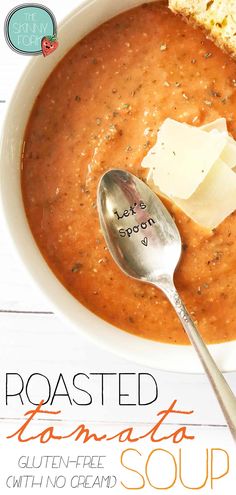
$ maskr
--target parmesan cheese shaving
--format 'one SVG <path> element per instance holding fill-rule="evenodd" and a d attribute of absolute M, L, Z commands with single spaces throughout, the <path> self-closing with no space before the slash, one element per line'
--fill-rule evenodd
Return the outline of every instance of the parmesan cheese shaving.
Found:
<path fill-rule="evenodd" d="M 236 142 L 232 143 L 229 141 L 228 141 L 222 153 L 221 153 L 220 157 L 230 168 L 234 168 L 236 165 Z"/>
<path fill-rule="evenodd" d="M 236 175 L 220 158 L 214 165 L 204 181 L 188 200 L 182 200 L 178 198 L 174 198 L 175 204 L 180 208 L 193 220 L 197 223 L 207 228 L 212 229 L 216 227 L 229 215 L 236 209 Z"/>
<path fill-rule="evenodd" d="M 218 118 L 216 120 L 206 124 L 202 125 L 201 128 L 203 130 L 209 132 L 213 130 L 216 130 L 220 132 L 228 132 L 227 129 L 227 123 L 225 118 Z"/>
<path fill-rule="evenodd" d="M 163 195 L 170 199 L 189 216 L 192 220 L 206 228 L 212 229 L 216 227 L 229 215 L 236 209 L 236 175 L 233 169 L 236 165 L 236 142 L 228 133 L 226 119 L 220 118 L 199 128 L 175 121 L 171 119 L 166 119 L 159 130 L 157 143 L 149 151 L 142 161 L 142 166 L 148 169 L 147 180 L 156 193 Z"/>
<path fill-rule="evenodd" d="M 150 164 L 154 169 L 153 177 L 155 182 L 160 188 L 163 193 L 171 197 L 177 197 L 182 199 L 186 199 L 190 197 L 204 179 L 224 149 L 226 144 L 226 137 L 221 134 L 208 133 L 190 125 L 177 122 L 171 119 L 166 119 L 159 130 L 157 144 L 150 151 L 148 156 L 144 162 L 150 160 Z"/>
<path fill-rule="evenodd" d="M 236 165 L 236 143 L 232 137 L 225 131 L 220 131 L 217 129 L 209 129 L 211 134 L 214 134 L 215 136 L 219 135 L 217 136 L 223 135 L 226 139 L 226 144 L 220 156 L 220 157 L 230 168 L 234 168 Z"/>

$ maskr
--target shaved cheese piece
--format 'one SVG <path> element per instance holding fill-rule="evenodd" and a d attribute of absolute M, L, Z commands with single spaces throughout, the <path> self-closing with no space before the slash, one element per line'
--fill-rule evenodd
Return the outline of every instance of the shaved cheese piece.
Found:
<path fill-rule="evenodd" d="M 153 192 L 154 192 L 158 195 L 169 200 L 170 200 L 170 198 L 162 192 L 158 186 L 154 183 L 152 176 L 149 171 L 146 179 L 150 188 L 151 188 Z"/>
<path fill-rule="evenodd" d="M 226 144 L 220 156 L 220 157 L 230 168 L 234 168 L 236 165 L 236 143 L 234 139 L 226 132 L 224 131 L 220 132 L 216 129 L 213 129 L 209 132 L 214 135 L 217 136 L 223 135 L 226 139 Z"/>
<path fill-rule="evenodd" d="M 148 171 L 146 179 L 148 183 L 149 182 L 153 181 L 153 170 L 151 167 Z"/>
<path fill-rule="evenodd" d="M 236 209 L 236 174 L 219 158 L 214 165 L 202 184 L 198 188 L 192 196 L 187 200 L 182 200 L 178 198 L 174 198 L 175 204 L 180 208 L 193 220 L 197 223 L 211 229 L 216 227 L 229 215 Z"/>
<path fill-rule="evenodd" d="M 236 142 L 234 141 L 235 142 L 228 141 L 223 151 L 220 156 L 220 157 L 230 168 L 234 168 L 236 165 Z"/>
<path fill-rule="evenodd" d="M 226 139 L 226 143 L 224 148 L 220 156 L 220 158 L 232 168 L 236 167 L 236 143 L 234 139 L 228 134 L 226 120 L 225 118 L 219 118 L 214 121 L 204 125 L 199 128 L 200 129 L 218 136 L 222 135 Z M 157 143 L 149 150 L 148 154 L 144 158 L 142 162 L 142 167 L 152 169 L 157 167 L 157 157 L 158 149 Z"/>
<path fill-rule="evenodd" d="M 157 147 L 157 142 L 148 152 L 144 157 L 141 164 L 142 167 L 150 169 L 154 169 L 159 165 L 157 159 L 158 148 Z"/>
<path fill-rule="evenodd" d="M 220 132 L 228 132 L 227 127 L 227 123 L 225 118 L 218 118 L 216 120 L 201 126 L 200 128 L 205 131 L 208 132 L 212 131 L 213 130 L 217 130 Z"/>
<path fill-rule="evenodd" d="M 220 157 L 230 168 L 234 168 L 236 165 L 236 143 L 234 139 L 228 133 L 227 127 L 227 123 L 225 118 L 219 118 L 214 121 L 204 125 L 200 127 L 200 128 L 206 132 L 210 132 L 215 134 L 216 135 L 221 133 L 222 135 L 226 137 L 227 141 L 226 145 Z"/>
<path fill-rule="evenodd" d="M 151 155 L 152 160 L 156 159 L 156 168 L 154 171 L 154 181 L 160 188 L 162 192 L 170 196 L 185 199 L 189 198 L 194 192 L 207 175 L 211 168 L 222 152 L 226 144 L 226 138 L 222 135 L 207 133 L 196 127 L 175 121 L 171 119 L 166 119 L 159 130 L 156 148 L 149 151 L 156 154 Z"/>
<path fill-rule="evenodd" d="M 143 159 L 142 166 L 148 168 L 147 180 L 154 192 L 171 200 L 194 221 L 206 228 L 212 229 L 216 227 L 229 215 L 236 209 L 236 172 L 232 169 L 236 169 L 236 142 L 228 133 L 226 120 L 222 118 L 207 124 L 201 128 L 194 127 L 168 119 L 163 123 L 158 133 L 158 141 Z"/>

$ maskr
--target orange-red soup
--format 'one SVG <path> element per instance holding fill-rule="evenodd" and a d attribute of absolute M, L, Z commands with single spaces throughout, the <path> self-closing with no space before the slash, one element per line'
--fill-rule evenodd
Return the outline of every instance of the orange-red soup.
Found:
<path fill-rule="evenodd" d="M 22 172 L 22 185 L 25 207 L 32 232 L 45 259 L 58 278 L 71 293 L 94 313 L 120 328 L 145 338 L 174 343 L 187 343 L 187 338 L 172 308 L 162 293 L 157 289 L 126 277 L 115 264 L 107 249 L 99 227 L 96 205 L 96 189 L 101 174 L 111 167 L 126 169 L 140 177 L 144 177 L 140 164 L 146 153 L 155 142 L 157 130 L 165 118 L 169 117 L 198 126 L 222 116 L 226 117 L 229 130 L 236 138 L 236 63 L 212 44 L 199 29 L 194 29 L 172 14 L 163 3 L 155 2 L 124 13 L 101 26 L 76 45 L 58 65 L 45 84 L 36 101 L 26 130 Z M 236 251 L 234 245 L 236 226 L 236 215 L 231 215 L 213 232 L 204 231 L 174 206 L 168 205 L 175 218 L 181 233 L 183 244 L 183 255 L 175 277 L 176 285 L 207 343 L 236 339 Z"/>

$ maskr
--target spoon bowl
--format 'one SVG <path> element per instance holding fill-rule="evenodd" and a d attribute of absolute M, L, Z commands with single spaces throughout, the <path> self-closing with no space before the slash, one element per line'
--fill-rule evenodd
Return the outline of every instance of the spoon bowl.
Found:
<path fill-rule="evenodd" d="M 100 181 L 98 192 L 98 210 L 104 235 L 114 260 L 125 273 L 134 278 L 152 283 L 156 283 L 167 275 L 172 278 L 181 254 L 181 239 L 176 224 L 166 208 L 156 195 L 145 183 L 131 174 L 121 170 L 113 169 L 104 174 Z"/>

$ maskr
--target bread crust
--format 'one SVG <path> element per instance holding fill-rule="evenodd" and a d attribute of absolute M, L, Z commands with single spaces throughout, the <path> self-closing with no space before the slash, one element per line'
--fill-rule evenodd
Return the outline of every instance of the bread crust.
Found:
<path fill-rule="evenodd" d="M 170 10 L 177 15 L 181 15 L 183 19 L 194 27 L 201 28 L 207 38 L 214 42 L 221 50 L 227 53 L 236 60 L 236 36 L 233 41 L 232 37 L 226 37 L 222 35 L 218 32 L 217 34 L 213 33 L 211 29 L 204 24 L 204 22 L 200 22 L 196 17 L 193 12 L 183 6 L 181 8 L 180 5 L 181 1 L 175 0 L 169 0 L 169 6 Z M 236 25 L 235 28 L 236 31 Z"/>

